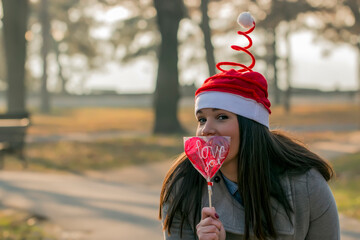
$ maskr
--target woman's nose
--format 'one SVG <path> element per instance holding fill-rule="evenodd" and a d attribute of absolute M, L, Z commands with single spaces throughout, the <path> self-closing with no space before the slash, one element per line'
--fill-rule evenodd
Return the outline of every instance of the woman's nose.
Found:
<path fill-rule="evenodd" d="M 210 121 L 207 121 L 202 129 L 201 134 L 203 136 L 209 136 L 214 135 L 216 134 L 216 130 L 213 125 Z"/>

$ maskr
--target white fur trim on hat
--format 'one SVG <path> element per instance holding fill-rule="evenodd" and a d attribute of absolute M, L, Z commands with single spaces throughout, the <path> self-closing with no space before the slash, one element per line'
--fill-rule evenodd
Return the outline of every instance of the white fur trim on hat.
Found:
<path fill-rule="evenodd" d="M 253 27 L 254 20 L 252 16 L 249 12 L 244 12 L 242 13 L 238 16 L 237 21 L 239 25 L 245 28 L 249 28 Z"/>
<path fill-rule="evenodd" d="M 239 95 L 224 92 L 212 91 L 206 91 L 196 96 L 195 102 L 195 115 L 198 110 L 205 108 L 216 108 L 225 110 L 242 116 L 253 120 L 264 125 L 269 128 L 269 113 L 267 109 L 260 103 L 259 103 L 254 100 L 243 97 Z"/>

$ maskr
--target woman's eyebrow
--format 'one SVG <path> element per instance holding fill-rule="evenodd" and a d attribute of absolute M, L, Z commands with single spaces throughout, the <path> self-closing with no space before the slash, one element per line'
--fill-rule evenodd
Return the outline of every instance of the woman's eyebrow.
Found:
<path fill-rule="evenodd" d="M 210 109 L 214 112 L 217 111 L 222 110 L 217 108 L 215 108 Z M 199 109 L 196 113 L 197 116 L 197 114 L 201 114 L 204 113 L 200 110 Z"/>

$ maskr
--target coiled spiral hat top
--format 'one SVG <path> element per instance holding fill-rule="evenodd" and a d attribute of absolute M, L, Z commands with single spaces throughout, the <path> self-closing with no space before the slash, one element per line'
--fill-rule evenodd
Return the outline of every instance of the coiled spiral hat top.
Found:
<path fill-rule="evenodd" d="M 195 114 L 200 110 L 204 108 L 214 108 L 223 109 L 248 118 L 253 120 L 269 128 L 269 115 L 271 112 L 270 107 L 271 105 L 268 99 L 268 86 L 265 77 L 261 74 L 252 70 L 255 65 L 255 58 L 252 53 L 248 50 L 252 45 L 252 40 L 249 35 L 255 28 L 255 22 L 250 13 L 244 12 L 238 16 L 238 22 L 242 27 L 251 29 L 244 31 L 237 31 L 238 34 L 245 37 L 248 41 L 248 45 L 244 47 L 233 45 L 230 47 L 234 50 L 244 52 L 250 56 L 252 61 L 248 66 L 244 64 L 240 63 L 223 61 L 218 63 L 216 66 L 221 72 L 212 76 L 205 80 L 202 86 L 195 92 Z M 223 69 L 223 66 L 231 66 L 240 67 L 240 69 L 236 70 L 232 68 L 228 70 Z"/>

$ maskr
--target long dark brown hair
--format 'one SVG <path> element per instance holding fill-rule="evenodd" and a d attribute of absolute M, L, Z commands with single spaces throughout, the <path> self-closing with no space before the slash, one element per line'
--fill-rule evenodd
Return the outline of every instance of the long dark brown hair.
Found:
<path fill-rule="evenodd" d="M 288 137 L 283 133 L 279 131 L 271 131 L 266 127 L 254 121 L 241 116 L 237 116 L 239 125 L 240 137 L 240 141 L 238 163 L 238 188 L 243 201 L 245 212 L 245 240 L 249 239 L 251 228 L 256 238 L 262 240 L 268 238 L 276 238 L 277 234 L 275 230 L 271 212 L 270 197 L 274 198 L 282 205 L 290 220 L 290 214 L 293 210 L 289 202 L 285 192 L 281 184 L 281 179 L 285 174 L 292 175 L 302 174 L 313 168 L 319 171 L 326 181 L 330 180 L 334 176 L 334 171 L 328 162 L 309 150 L 301 143 Z M 180 214 L 181 220 L 181 228 L 180 233 L 182 236 L 182 229 L 186 221 L 193 226 L 195 237 L 196 235 L 196 225 L 200 219 L 201 207 L 202 189 L 205 184 L 205 179 L 198 173 L 187 159 L 186 155 L 182 153 L 167 174 L 163 183 L 160 199 L 160 203 L 159 218 L 165 217 L 163 228 L 171 234 L 171 228 L 175 214 Z M 162 208 L 165 203 L 169 203 L 166 217 L 162 215 Z"/>

